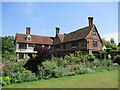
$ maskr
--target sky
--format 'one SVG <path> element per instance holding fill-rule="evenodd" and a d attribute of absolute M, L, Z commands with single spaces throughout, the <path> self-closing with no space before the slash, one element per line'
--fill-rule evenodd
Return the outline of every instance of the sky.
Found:
<path fill-rule="evenodd" d="M 15 36 L 16 33 L 23 33 L 24 35 L 27 26 L 31 27 L 31 34 L 46 36 L 55 36 L 55 27 L 60 27 L 60 33 L 62 34 L 71 32 L 83 27 L 88 26 L 88 17 L 91 16 L 94 18 L 94 23 L 96 26 L 100 35 L 108 40 L 110 40 L 110 38 L 114 38 L 115 42 L 118 43 L 118 3 L 116 2 L 2 2 L 2 31 L 0 34 L 1 35 L 2 33 L 2 36 Z M 1 7 L 1 3 L 0 5 Z"/>

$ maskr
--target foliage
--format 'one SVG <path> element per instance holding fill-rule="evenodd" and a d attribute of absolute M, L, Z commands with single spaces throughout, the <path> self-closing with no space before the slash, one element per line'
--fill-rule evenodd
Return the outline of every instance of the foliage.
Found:
<path fill-rule="evenodd" d="M 71 55 L 66 55 L 64 59 L 62 60 L 59 58 L 54 57 L 50 60 L 48 60 L 42 63 L 42 65 L 38 65 L 38 74 L 37 74 L 40 80 L 41 79 L 56 78 L 64 76 L 69 76 L 79 74 L 93 73 L 97 72 L 106 71 L 116 70 L 120 69 L 120 66 L 117 64 L 113 64 L 111 60 L 100 60 L 95 58 L 95 56 L 91 55 L 81 55 L 81 56 L 85 58 L 82 61 L 80 55 L 80 54 L 69 54 Z M 79 60 L 80 63 L 79 64 L 77 60 Z M 82 62 L 84 61 L 85 63 Z"/>
<path fill-rule="evenodd" d="M 66 63 L 65 60 L 63 60 L 57 57 L 51 57 L 53 58 L 49 61 L 53 61 L 59 66 L 65 66 Z"/>
<path fill-rule="evenodd" d="M 9 85 L 11 82 L 11 78 L 8 76 L 4 76 L 6 77 L 0 77 L 0 83 L 2 86 Z"/>
<path fill-rule="evenodd" d="M 95 60 L 95 56 L 90 54 L 86 54 L 88 55 L 85 55 L 85 59 L 87 60 L 84 61 L 93 62 Z"/>
<path fill-rule="evenodd" d="M 116 55 L 118 56 L 115 56 L 114 61 L 114 63 L 118 63 L 120 66 L 120 55 Z"/>
<path fill-rule="evenodd" d="M 18 83 L 27 81 L 36 80 L 37 79 L 35 74 L 33 73 L 31 73 L 31 71 L 25 69 L 23 66 L 26 62 L 26 59 L 21 61 L 17 61 L 15 57 L 10 57 L 10 59 L 5 59 L 9 57 L 9 55 L 8 53 L 8 57 L 4 57 L 4 62 L 3 63 L 4 65 L 2 74 L 3 76 L 3 82 L 4 80 L 3 85 L 7 85 L 11 83 Z"/>
<path fill-rule="evenodd" d="M 19 83 L 28 81 L 32 81 L 37 79 L 35 74 L 34 73 L 30 73 L 32 72 L 25 69 L 21 72 L 11 73 L 10 77 L 12 78 L 11 81 L 13 83 Z"/>
<path fill-rule="evenodd" d="M 14 54 L 7 51 L 5 51 L 2 58 L 2 61 L 3 63 L 7 61 L 13 62 L 12 61 L 14 62 L 17 61 L 18 57 Z"/>
<path fill-rule="evenodd" d="M 30 70 L 35 73 L 37 74 L 37 69 L 39 68 L 36 66 L 40 64 L 47 59 L 50 59 L 54 56 L 56 56 L 56 52 L 52 49 L 47 49 L 49 48 L 39 46 L 35 46 L 34 50 L 38 52 L 37 54 L 38 54 L 36 57 L 32 58 L 30 58 L 24 66 L 26 69 Z"/>
<path fill-rule="evenodd" d="M 111 48 L 116 50 L 117 48 L 116 44 L 115 43 L 111 43 L 110 41 L 105 40 L 105 38 L 102 39 L 103 45 L 106 45 L 107 48 Z"/>
<path fill-rule="evenodd" d="M 119 80 L 118 76 L 119 78 L 118 70 L 113 70 L 115 71 L 110 71 L 99 73 L 101 72 L 97 73 L 84 75 L 79 75 L 67 77 L 58 78 L 54 78 L 47 80 L 40 80 L 33 82 L 22 83 L 9 85 L 2 88 L 23 88 L 24 86 L 25 90 L 29 88 L 118 88 L 118 78 Z M 93 90 L 95 89 L 91 89 L 89 90 Z M 99 89 L 97 90 L 102 90 L 100 89 Z M 110 89 L 108 90 L 113 90 L 111 89 Z"/>
<path fill-rule="evenodd" d="M 14 51 L 14 40 L 15 40 L 13 36 L 3 36 L 5 37 L 1 37 L 2 41 L 2 54 L 3 56 L 6 51 L 12 53 L 13 55 Z"/>

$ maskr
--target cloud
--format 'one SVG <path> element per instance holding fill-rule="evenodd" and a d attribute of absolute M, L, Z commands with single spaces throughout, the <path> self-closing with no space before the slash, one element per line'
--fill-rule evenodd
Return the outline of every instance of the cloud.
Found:
<path fill-rule="evenodd" d="M 118 32 L 112 32 L 114 33 L 109 33 L 102 36 L 102 38 L 104 38 L 109 41 L 110 41 L 111 38 L 114 38 L 115 43 L 118 44 Z"/>

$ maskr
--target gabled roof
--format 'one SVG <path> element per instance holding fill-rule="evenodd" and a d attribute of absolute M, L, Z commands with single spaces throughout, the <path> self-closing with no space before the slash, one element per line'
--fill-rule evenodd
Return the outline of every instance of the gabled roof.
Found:
<path fill-rule="evenodd" d="M 27 41 L 26 39 L 27 35 L 26 34 L 22 34 L 18 33 L 16 35 L 16 43 L 27 43 L 40 44 L 52 44 L 53 42 L 54 37 L 53 39 L 53 37 L 43 36 L 34 35 L 30 35 L 31 37 L 31 41 Z"/>
<path fill-rule="evenodd" d="M 93 27 L 88 26 L 83 28 L 82 28 L 72 32 L 65 35 L 64 38 L 63 43 L 77 40 L 84 39 L 85 39 L 87 35 L 88 35 L 92 28 Z"/>
<path fill-rule="evenodd" d="M 63 42 L 64 38 L 64 34 L 57 34 L 61 42 Z"/>

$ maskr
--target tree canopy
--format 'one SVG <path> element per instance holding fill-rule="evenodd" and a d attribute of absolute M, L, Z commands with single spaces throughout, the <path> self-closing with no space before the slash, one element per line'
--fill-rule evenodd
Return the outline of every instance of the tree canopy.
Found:
<path fill-rule="evenodd" d="M 117 48 L 116 44 L 114 43 L 114 39 L 112 39 L 109 41 L 107 41 L 104 37 L 102 40 L 104 46 L 105 44 L 107 48 L 110 48 L 116 50 Z"/>
<path fill-rule="evenodd" d="M 16 39 L 12 36 L 3 36 L 5 37 L 1 37 L 2 41 L 2 55 L 6 53 L 5 52 L 15 53 L 14 52 L 14 39 Z"/>

